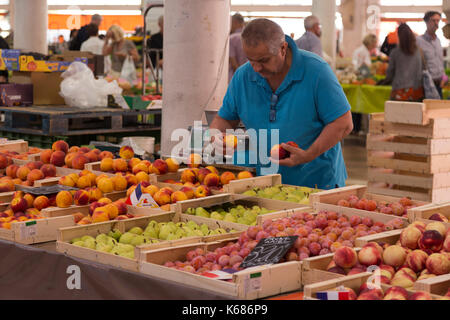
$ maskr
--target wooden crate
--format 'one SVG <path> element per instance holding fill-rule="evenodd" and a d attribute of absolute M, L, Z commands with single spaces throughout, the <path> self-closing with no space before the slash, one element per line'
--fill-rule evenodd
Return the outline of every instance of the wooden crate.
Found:
<path fill-rule="evenodd" d="M 298 186 L 294 186 L 285 184 L 282 184 L 282 178 L 280 174 L 276 174 L 272 175 L 262 176 L 246 179 L 238 180 L 231 181 L 228 185 L 224 186 L 224 192 L 234 194 L 241 194 L 245 192 L 254 188 L 266 188 L 274 186 L 281 185 L 285 187 L 293 187 L 298 188 Z M 278 201 L 277 199 L 273 201 Z M 283 200 L 279 202 L 284 202 Z"/>
<path fill-rule="evenodd" d="M 57 251 L 68 255 L 109 265 L 120 268 L 137 272 L 138 270 L 138 261 L 136 257 L 132 259 L 112 254 L 70 244 L 70 241 L 75 238 L 87 235 L 91 236 L 95 238 L 97 235 L 111 231 L 119 228 L 120 221 L 109 221 L 100 223 L 82 226 L 78 226 L 67 228 L 59 228 L 56 246 Z"/>
<path fill-rule="evenodd" d="M 0 238 L 11 241 L 23 244 L 31 244 L 52 241 L 56 240 L 57 235 L 57 231 L 59 228 L 73 226 L 75 225 L 74 217 L 70 215 L 27 221 L 11 223 L 11 229 L 0 229 Z"/>
<path fill-rule="evenodd" d="M 450 274 L 445 274 L 447 275 L 443 275 L 430 278 L 416 281 L 413 288 L 417 291 L 424 291 L 435 295 L 442 296 L 446 295 L 450 288 Z"/>
<path fill-rule="evenodd" d="M 304 300 L 318 300 L 316 294 L 319 292 L 330 291 L 342 286 L 354 290 L 357 295 L 359 294 L 359 290 L 362 284 L 367 283 L 372 275 L 371 273 L 366 272 L 364 273 L 354 275 L 341 277 L 329 280 L 307 285 L 304 288 Z M 381 288 L 385 293 L 391 286 L 383 284 L 381 284 Z M 431 294 L 432 300 L 437 300 L 441 298 L 440 296 Z M 407 290 L 408 294 L 412 295 L 415 291 L 411 290 Z"/>
<path fill-rule="evenodd" d="M 206 251 L 211 251 L 218 247 L 224 246 L 228 240 L 202 244 L 192 244 L 181 246 L 174 248 L 165 248 L 144 252 L 141 255 L 139 265 L 140 272 L 159 278 L 195 287 L 207 291 L 229 296 L 235 298 L 249 300 L 258 299 L 301 289 L 301 262 L 290 262 L 277 264 L 269 266 L 263 266 L 247 269 L 233 274 L 232 282 L 223 281 L 212 279 L 199 275 L 164 267 L 163 264 L 167 261 L 185 260 L 186 253 L 191 250 L 198 248 L 202 248 Z"/>
<path fill-rule="evenodd" d="M 20 154 L 27 152 L 28 152 L 28 142 L 23 140 L 9 140 L 4 143 L 0 143 L 0 153 L 4 151 L 9 151 L 16 152 Z"/>
<path fill-rule="evenodd" d="M 370 242 L 385 243 L 391 245 L 395 245 L 400 238 L 400 234 L 402 233 L 402 230 L 390 230 L 392 231 L 388 231 L 376 234 L 358 238 L 355 241 L 355 246 L 358 247 L 362 247 L 366 245 L 366 244 Z"/>
<path fill-rule="evenodd" d="M 430 222 L 435 222 L 429 219 L 434 213 L 439 213 L 445 216 L 450 222 L 450 202 L 440 204 L 432 204 L 414 208 L 408 210 L 408 217 L 411 222 L 418 220 Z M 446 224 L 450 225 L 450 223 Z"/>
<path fill-rule="evenodd" d="M 234 203 L 237 205 L 241 204 L 245 206 L 258 206 L 263 207 L 269 210 L 275 210 L 278 212 L 285 212 L 286 210 L 290 210 L 298 208 L 307 208 L 307 207 L 297 204 L 253 197 L 248 197 L 240 195 L 224 194 L 203 198 L 184 201 L 177 203 L 175 210 L 177 215 L 182 219 L 187 218 L 192 216 L 185 213 L 188 208 L 193 208 L 202 207 L 206 208 L 227 203 Z M 245 225 L 236 223 L 217 220 L 201 217 L 196 217 L 196 222 L 207 223 L 207 221 L 211 220 L 215 222 L 220 221 L 221 225 L 227 228 L 234 229 L 240 228 Z"/>
<path fill-rule="evenodd" d="M 401 217 L 363 210 L 352 208 L 339 207 L 337 204 L 339 200 L 346 199 L 351 195 L 355 195 L 359 198 L 365 198 L 369 200 L 384 201 L 389 203 L 398 202 L 401 198 L 386 195 L 382 195 L 369 192 L 367 186 L 358 185 L 335 189 L 313 194 L 310 196 L 310 200 L 314 209 L 321 210 L 335 211 L 344 209 L 343 210 L 350 214 L 357 214 L 367 218 L 380 217 L 382 222 L 387 222 L 395 218 L 399 218 L 408 223 L 408 217 Z M 421 201 L 413 201 L 413 205 L 422 206 L 428 203 Z"/>
<path fill-rule="evenodd" d="M 429 124 L 431 119 L 440 118 L 450 118 L 450 102 L 446 100 L 424 100 L 423 103 L 404 102 L 388 101 L 385 104 L 385 113 L 386 121 L 396 123 L 420 125 L 425 125 Z"/>
<path fill-rule="evenodd" d="M 214 242 L 224 240 L 237 239 L 248 227 L 242 227 L 235 232 L 226 234 L 206 236 L 189 237 L 175 240 L 162 240 L 158 243 L 142 245 L 135 248 L 135 257 L 140 257 L 141 252 L 156 249 L 170 247 L 174 247 L 187 244 L 204 243 Z M 172 221 L 176 223 L 179 222 L 185 222 L 192 221 L 197 222 L 194 216 L 187 217 L 182 220 L 177 219 L 174 211 L 171 212 L 157 213 L 151 216 L 142 217 L 122 220 L 119 229 L 122 233 L 134 227 L 140 227 L 144 230 L 149 222 L 153 220 L 157 222 L 168 222 Z M 207 221 L 206 223 L 210 229 L 222 228 L 222 224 L 211 221 Z M 229 228 L 223 228 L 229 231 Z"/>

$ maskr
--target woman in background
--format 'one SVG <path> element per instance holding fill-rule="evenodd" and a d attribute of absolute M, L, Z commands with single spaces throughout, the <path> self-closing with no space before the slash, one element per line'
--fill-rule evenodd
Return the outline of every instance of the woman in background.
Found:
<path fill-rule="evenodd" d="M 399 45 L 394 49 L 392 51 L 389 58 L 389 65 L 384 83 L 392 83 L 391 100 L 420 102 L 424 99 L 423 78 L 423 59 L 420 49 L 417 45 L 415 35 L 407 24 L 403 23 L 398 28 Z"/>

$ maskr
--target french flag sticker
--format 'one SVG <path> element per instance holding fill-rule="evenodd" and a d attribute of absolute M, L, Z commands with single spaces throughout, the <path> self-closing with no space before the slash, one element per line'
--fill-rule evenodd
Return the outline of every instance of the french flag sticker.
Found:
<path fill-rule="evenodd" d="M 144 193 L 143 193 L 141 185 L 139 183 L 135 189 L 126 200 L 126 204 L 129 205 L 136 207 L 158 208 L 159 208 L 158 204 L 156 202 L 152 197 L 150 194 Z"/>
<path fill-rule="evenodd" d="M 325 292 L 317 292 L 316 295 L 317 299 L 322 300 L 349 300 L 349 292 L 347 291 L 329 291 Z"/>

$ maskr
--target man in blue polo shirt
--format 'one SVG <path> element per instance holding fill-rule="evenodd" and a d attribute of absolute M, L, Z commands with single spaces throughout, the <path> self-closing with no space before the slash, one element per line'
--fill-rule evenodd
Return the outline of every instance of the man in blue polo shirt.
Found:
<path fill-rule="evenodd" d="M 211 125 L 211 129 L 217 129 L 224 133 L 227 129 L 235 129 L 241 120 L 247 129 L 279 130 L 279 139 L 283 148 L 290 152 L 290 158 L 281 161 L 272 160 L 280 165 L 279 172 L 282 176 L 283 183 L 288 184 L 329 189 L 345 186 L 347 175 L 340 143 L 353 129 L 350 106 L 339 83 L 329 65 L 318 56 L 298 49 L 294 41 L 284 34 L 280 26 L 268 19 L 256 19 L 249 23 L 242 33 L 243 48 L 250 61 L 237 70 L 229 86 L 221 109 Z M 299 148 L 292 147 L 284 143 L 292 141 L 298 144 Z M 270 153 L 271 145 L 267 142 L 267 148 L 264 152 Z M 257 169 L 261 170 L 262 165 L 258 162 Z"/>

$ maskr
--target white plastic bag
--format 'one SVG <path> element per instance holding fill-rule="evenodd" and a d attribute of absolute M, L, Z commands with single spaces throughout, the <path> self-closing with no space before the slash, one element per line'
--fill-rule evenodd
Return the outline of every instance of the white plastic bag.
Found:
<path fill-rule="evenodd" d="M 120 78 L 127 80 L 128 82 L 133 83 L 137 78 L 136 70 L 135 65 L 133 59 L 129 54 L 124 61 L 121 72 Z"/>
<path fill-rule="evenodd" d="M 61 77 L 64 79 L 61 83 L 60 91 L 60 95 L 64 98 L 67 105 L 74 107 L 84 108 L 107 107 L 107 95 L 120 95 L 123 91 L 118 85 L 116 81 L 108 82 L 103 79 L 96 80 L 93 73 L 84 63 L 78 62 L 73 62 L 66 71 L 62 73 Z"/>

